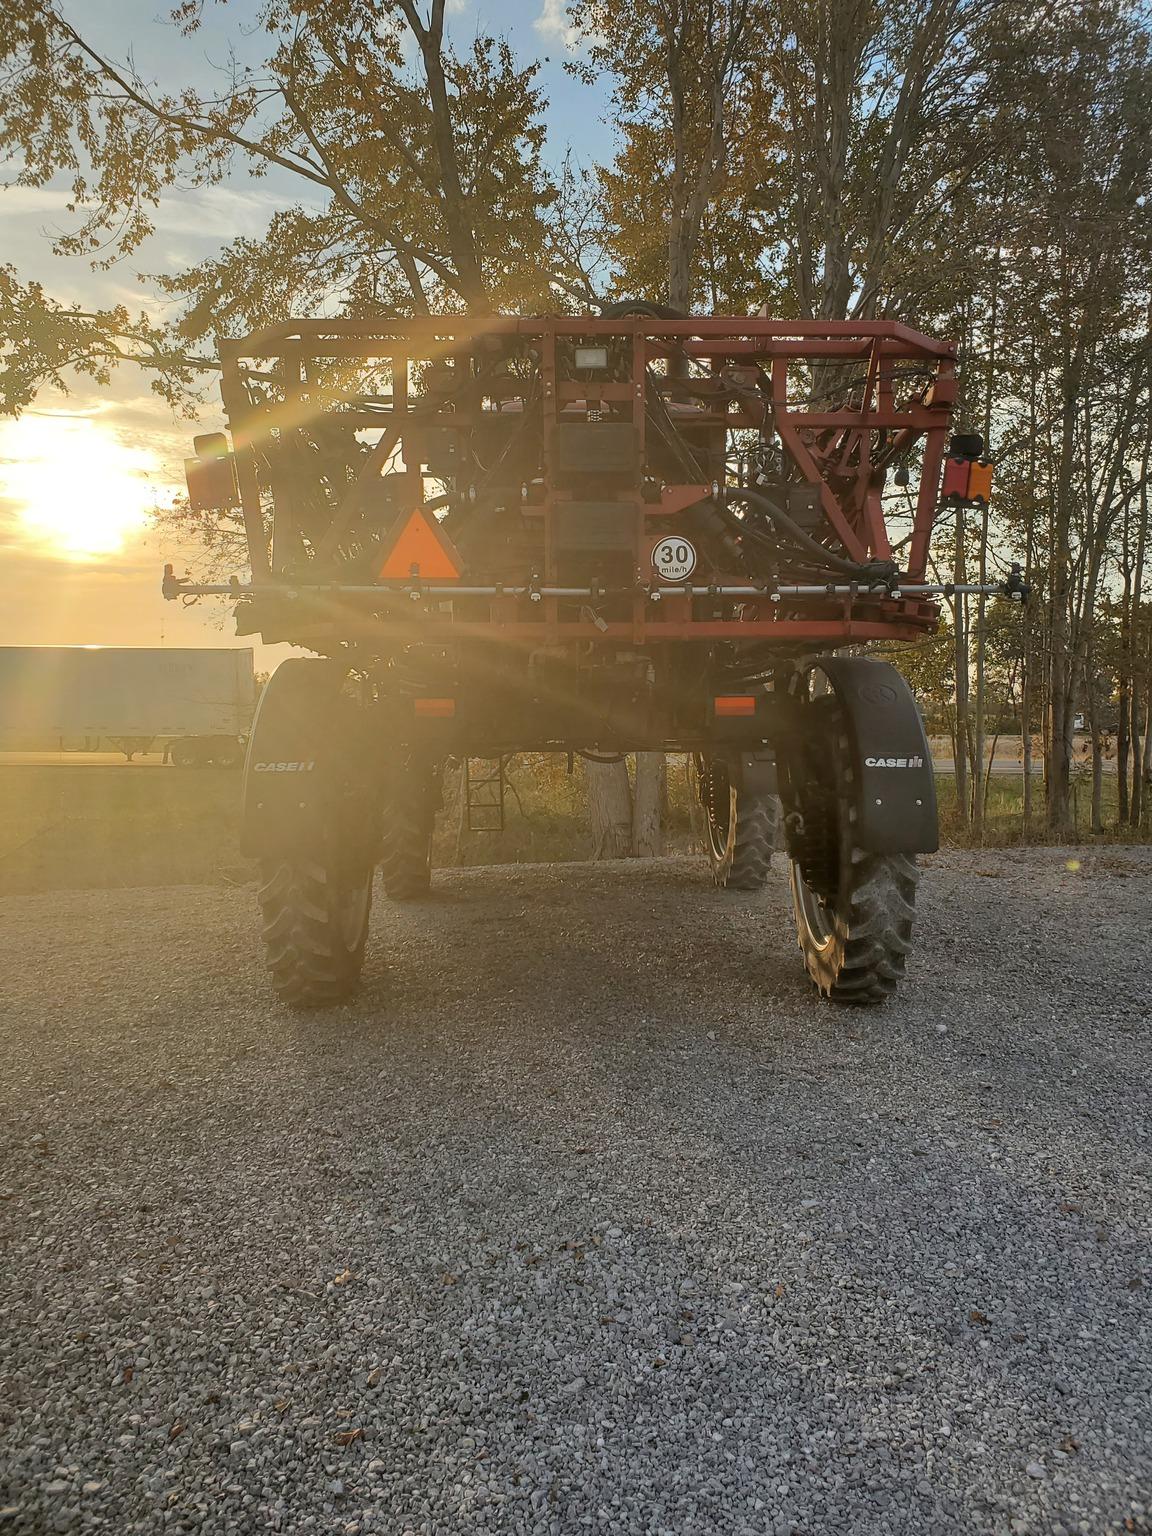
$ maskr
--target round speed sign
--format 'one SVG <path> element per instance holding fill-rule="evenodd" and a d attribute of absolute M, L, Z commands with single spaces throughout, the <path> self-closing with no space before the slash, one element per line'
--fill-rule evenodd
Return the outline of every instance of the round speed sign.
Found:
<path fill-rule="evenodd" d="M 654 548 L 652 554 L 653 567 L 661 579 L 672 582 L 686 580 L 695 569 L 697 557 L 695 548 L 689 540 L 679 535 L 661 540 Z"/>

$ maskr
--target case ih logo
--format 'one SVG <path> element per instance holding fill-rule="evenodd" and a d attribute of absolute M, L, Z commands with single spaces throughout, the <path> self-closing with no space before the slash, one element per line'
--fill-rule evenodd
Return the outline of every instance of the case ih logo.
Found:
<path fill-rule="evenodd" d="M 305 772 L 312 771 L 315 766 L 315 761 L 284 761 L 280 762 L 258 762 L 253 765 L 253 771 L 258 773 L 281 772 Z"/>
<path fill-rule="evenodd" d="M 924 756 L 917 755 L 909 757 L 865 757 L 865 766 L 876 768 L 920 768 L 924 766 Z"/>

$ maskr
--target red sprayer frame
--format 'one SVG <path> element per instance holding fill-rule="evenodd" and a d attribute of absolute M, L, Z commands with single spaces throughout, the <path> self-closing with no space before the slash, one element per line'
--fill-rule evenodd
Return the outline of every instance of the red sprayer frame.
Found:
<path fill-rule="evenodd" d="M 665 319 L 630 317 L 513 317 L 291 321 L 221 345 L 222 393 L 234 448 L 233 501 L 242 511 L 252 571 L 251 586 L 197 585 L 168 578 L 167 595 L 230 591 L 252 605 L 247 629 L 322 647 L 328 637 L 363 641 L 501 634 L 513 642 L 743 640 L 844 644 L 860 640 L 913 638 L 934 627 L 938 610 L 923 588 L 956 395 L 955 347 L 892 321 L 786 321 L 756 317 Z M 660 583 L 642 557 L 685 510 L 724 488 L 661 476 L 657 492 L 642 481 L 653 389 L 693 429 L 758 432 L 769 422 L 794 486 L 809 488 L 821 515 L 819 538 L 843 562 L 897 561 L 901 576 L 885 585 L 839 579 L 824 586 L 750 581 L 745 572 L 721 573 L 698 585 Z M 540 412 L 543 470 L 524 516 L 543 520 L 542 568 L 497 582 L 443 581 L 364 574 L 369 513 L 388 493 L 388 507 L 411 511 L 428 499 L 420 447 L 431 428 L 462 433 L 511 412 Z M 553 555 L 556 509 L 576 497 L 559 484 L 550 455 L 558 426 L 607 417 L 631 423 L 639 453 L 636 474 L 607 493 L 635 523 L 635 578 L 627 587 L 586 589 L 591 599 L 615 604 L 606 620 L 579 603 L 585 589 L 559 584 Z M 308 524 L 280 450 L 324 418 L 351 432 L 378 433 L 323 507 L 324 525 Z M 910 461 L 920 472 L 910 529 L 894 555 L 881 497 L 887 472 Z M 604 339 L 633 360 L 626 376 L 599 381 L 565 375 L 557 356 Z M 516 363 L 468 390 L 482 360 L 504 355 Z M 465 384 L 440 398 L 426 382 L 438 368 Z M 853 376 L 827 392 L 812 388 L 813 377 L 842 379 L 850 366 Z M 368 374 L 389 380 L 387 393 L 363 391 Z M 381 548 L 394 531 L 372 534 Z"/>

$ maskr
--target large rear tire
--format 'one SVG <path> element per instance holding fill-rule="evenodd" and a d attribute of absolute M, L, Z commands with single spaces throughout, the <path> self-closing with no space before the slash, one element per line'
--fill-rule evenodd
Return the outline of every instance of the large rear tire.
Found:
<path fill-rule="evenodd" d="M 280 665 L 262 692 L 250 737 L 245 782 L 242 847 L 260 862 L 259 900 L 267 962 L 275 992 L 284 1005 L 312 1010 L 345 1001 L 357 988 L 362 968 L 370 916 L 374 868 L 379 851 L 380 769 L 376 723 L 345 689 L 342 664 L 309 658 L 291 658 Z"/>
<path fill-rule="evenodd" d="M 832 697 L 814 704 L 812 714 L 821 725 L 805 754 L 803 776 L 792 769 L 792 793 L 797 806 L 788 823 L 792 890 L 799 944 L 809 976 L 820 992 L 834 1002 L 862 1006 L 877 1005 L 892 996 L 903 978 L 912 944 L 916 894 L 920 874 L 913 855 L 872 852 L 859 847 L 854 837 L 853 786 L 850 745 Z"/>
<path fill-rule="evenodd" d="M 775 795 L 752 795 L 733 786 L 725 762 L 713 759 L 702 768 L 699 779 L 700 797 L 705 814 L 708 853 L 714 882 L 720 888 L 743 891 L 758 891 L 764 887 L 776 842 L 779 817 L 779 801 Z"/>
<path fill-rule="evenodd" d="M 259 895 L 267 962 L 276 996 L 288 1006 L 303 1009 L 320 1008 L 344 1001 L 355 992 L 360 979 L 369 924 L 372 890 L 372 868 L 357 877 L 339 874 L 319 861 L 299 859 L 262 863 Z"/>

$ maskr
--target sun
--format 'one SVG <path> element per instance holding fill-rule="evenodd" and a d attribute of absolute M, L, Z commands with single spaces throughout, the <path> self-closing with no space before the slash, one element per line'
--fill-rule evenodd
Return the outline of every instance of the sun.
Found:
<path fill-rule="evenodd" d="M 174 488 L 164 482 L 160 458 L 151 450 L 127 446 L 96 420 L 84 415 L 31 414 L 0 424 L 0 499 L 9 505 L 20 537 L 66 559 L 91 560 L 117 553 L 144 530 L 156 505 L 170 500 Z"/>

